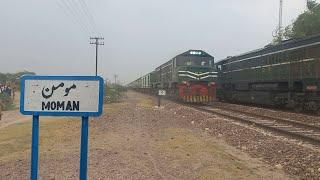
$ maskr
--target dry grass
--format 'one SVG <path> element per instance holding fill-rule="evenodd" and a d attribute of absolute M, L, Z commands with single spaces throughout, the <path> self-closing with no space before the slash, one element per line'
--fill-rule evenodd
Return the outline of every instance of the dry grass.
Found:
<path fill-rule="evenodd" d="M 1 159 L 6 156 L 14 156 L 20 154 L 25 151 L 30 149 L 31 128 L 31 121 L 27 121 L 22 123 L 11 125 L 5 128 L 2 128 L 0 132 L 0 159 Z"/>
<path fill-rule="evenodd" d="M 137 105 L 141 107 L 145 107 L 148 108 L 156 106 L 156 102 L 150 97 L 145 98 L 141 99 L 140 99 L 139 103 Z"/>
<path fill-rule="evenodd" d="M 40 117 L 40 139 L 39 143 L 40 153 L 51 151 L 54 149 L 60 151 L 63 149 L 69 149 L 67 148 L 60 148 L 62 144 L 69 144 L 69 146 L 78 144 L 78 142 L 74 143 L 75 138 L 79 138 L 79 133 L 80 121 L 75 118 L 60 118 L 44 117 Z M 32 120 L 28 120 L 21 123 L 16 123 L 9 126 L 1 129 L 0 134 L 0 159 L 15 159 L 18 157 L 22 157 L 28 154 L 26 151 L 30 151 L 31 144 Z"/>
<path fill-rule="evenodd" d="M 218 143 L 210 139 L 206 139 L 202 137 L 197 135 L 190 130 L 177 128 L 170 128 L 160 133 L 162 138 L 154 145 L 155 150 L 164 154 L 167 158 L 167 164 L 170 168 L 174 169 L 178 167 L 189 166 L 194 167 L 193 171 L 197 172 L 193 178 L 200 179 L 233 179 L 236 177 L 241 179 L 258 177 L 257 176 L 256 172 L 253 172 L 252 169 L 244 159 L 240 159 L 231 153 L 227 151 Z"/>
<path fill-rule="evenodd" d="M 40 138 L 39 143 L 39 152 L 48 154 L 57 153 L 66 153 L 70 152 L 79 151 L 80 136 L 81 122 L 81 117 L 40 117 L 40 128 L 39 134 Z M 17 122 L 1 129 L 0 134 L 0 160 L 9 160 L 16 159 L 22 157 L 29 156 L 30 149 L 31 145 L 32 123 L 32 118 L 30 115 L 30 120 L 21 121 L 17 121 Z M 113 113 L 117 113 L 120 109 L 125 103 L 116 103 L 112 104 L 104 105 L 104 112 Z"/>
<path fill-rule="evenodd" d="M 120 111 L 122 107 L 128 104 L 127 102 L 117 102 L 119 103 L 104 104 L 104 108 L 103 112 L 109 114 L 111 114 L 116 113 Z"/>

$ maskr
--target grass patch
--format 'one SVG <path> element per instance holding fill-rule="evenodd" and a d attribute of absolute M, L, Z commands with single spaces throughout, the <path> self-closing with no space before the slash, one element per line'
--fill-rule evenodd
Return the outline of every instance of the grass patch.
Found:
<path fill-rule="evenodd" d="M 106 114 L 110 114 L 119 112 L 123 106 L 128 105 L 128 103 L 124 102 L 117 102 L 119 103 L 105 104 L 104 103 L 103 112 Z"/>
<path fill-rule="evenodd" d="M 160 131 L 160 135 L 161 139 L 154 144 L 155 150 L 162 154 L 164 154 L 169 158 L 167 163 L 169 167 L 173 168 L 189 166 L 197 172 L 195 178 L 206 179 L 210 179 L 214 177 L 218 174 L 223 176 L 224 173 L 235 177 L 243 173 L 241 170 L 250 171 L 246 165 L 241 160 L 225 151 L 223 147 L 220 146 L 212 140 L 201 137 L 190 130 L 186 129 L 176 128 L 168 128 L 161 132 Z"/>
<path fill-rule="evenodd" d="M 146 98 L 142 98 L 140 99 L 138 104 L 136 105 L 143 107 L 147 107 L 148 108 L 156 106 L 156 105 L 153 99 L 149 97 L 144 97 Z"/>
<path fill-rule="evenodd" d="M 40 135 L 39 144 L 39 152 L 42 153 L 50 151 L 63 151 L 68 150 L 78 149 L 79 144 L 80 126 L 81 122 L 79 118 L 64 118 L 40 117 L 39 137 Z M 26 151 L 30 151 L 31 144 L 32 126 L 32 120 L 28 120 L 21 123 L 17 123 L 1 129 L 0 134 L 0 159 L 7 158 L 14 158 L 26 155 Z"/>
<path fill-rule="evenodd" d="M 16 154 L 18 152 L 23 152 L 30 149 L 31 143 L 31 121 L 27 121 L 22 123 L 11 125 L 5 128 L 1 129 L 0 134 L 0 158 L 1 158 L 5 156 Z"/>

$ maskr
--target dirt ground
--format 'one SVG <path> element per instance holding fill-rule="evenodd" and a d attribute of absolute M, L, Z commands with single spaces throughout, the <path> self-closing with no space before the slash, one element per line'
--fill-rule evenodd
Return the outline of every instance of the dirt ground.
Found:
<path fill-rule="evenodd" d="M 108 104 L 104 106 L 104 113 L 100 118 L 90 118 L 90 128 L 88 172 L 89 179 L 283 179 L 281 180 L 294 178 L 287 175 L 280 169 L 267 165 L 260 160 L 252 158 L 240 150 L 228 145 L 220 138 L 210 135 L 207 130 L 194 126 L 194 122 L 170 108 L 166 108 L 166 101 L 163 107 L 159 108 L 155 107 L 156 101 L 150 97 L 128 91 L 128 97 L 122 103 Z M 41 117 L 40 124 L 40 144 L 39 173 L 40 179 L 78 179 L 79 159 L 80 118 L 63 118 Z M 19 115 L 18 110 L 6 112 L 2 121 L 0 121 L 0 179 L 29 179 L 31 131 L 31 117 Z"/>

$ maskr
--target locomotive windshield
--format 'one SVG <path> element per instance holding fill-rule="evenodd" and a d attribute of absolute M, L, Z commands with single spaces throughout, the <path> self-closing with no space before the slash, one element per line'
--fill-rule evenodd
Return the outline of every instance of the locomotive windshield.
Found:
<path fill-rule="evenodd" d="M 213 65 L 213 59 L 208 57 L 184 57 L 186 58 L 181 58 L 177 59 L 177 66 L 195 66 L 212 67 Z"/>

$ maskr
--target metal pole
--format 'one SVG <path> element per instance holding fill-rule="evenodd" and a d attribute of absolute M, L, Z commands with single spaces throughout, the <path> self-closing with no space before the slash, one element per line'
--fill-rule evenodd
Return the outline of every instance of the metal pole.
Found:
<path fill-rule="evenodd" d="M 279 31 L 278 29 L 279 33 L 278 31 L 279 34 L 278 34 L 280 42 L 282 41 L 282 34 L 283 36 L 282 27 L 282 19 L 283 5 L 283 0 L 280 0 L 279 15 Z"/>
<path fill-rule="evenodd" d="M 158 107 L 160 107 L 161 103 L 161 97 L 162 96 L 158 95 Z"/>
<path fill-rule="evenodd" d="M 35 115 L 33 117 L 32 135 L 32 141 L 31 164 L 31 180 L 37 180 L 38 178 L 38 153 L 39 135 L 39 116 Z"/>
<path fill-rule="evenodd" d="M 98 39 L 96 39 L 96 71 L 95 75 L 97 76 L 97 73 L 98 69 L 97 71 L 98 67 Z"/>
<path fill-rule="evenodd" d="M 98 69 L 98 46 L 100 45 L 104 45 L 103 41 L 102 43 L 99 43 L 99 40 L 103 40 L 105 38 L 99 37 L 90 37 L 90 40 L 95 40 L 94 42 L 90 42 L 90 44 L 95 44 L 96 50 L 96 63 L 95 74 L 97 77 Z"/>
<path fill-rule="evenodd" d="M 82 117 L 81 137 L 81 144 L 80 161 L 80 180 L 86 180 L 87 178 L 87 166 L 88 148 L 88 131 L 89 121 L 88 123 L 89 117 Z"/>

